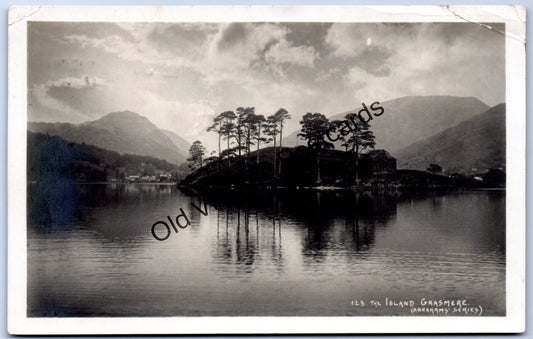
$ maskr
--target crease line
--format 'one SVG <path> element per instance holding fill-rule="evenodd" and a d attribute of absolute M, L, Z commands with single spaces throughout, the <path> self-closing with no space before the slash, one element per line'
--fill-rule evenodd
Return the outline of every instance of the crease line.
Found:
<path fill-rule="evenodd" d="M 42 6 L 38 6 L 38 8 L 34 11 L 30 13 L 23 16 L 15 21 L 8 24 L 8 26 L 12 26 L 12 25 L 17 23 L 21 21 L 26 18 L 28 18 L 33 15 L 39 11 L 40 11 Z"/>

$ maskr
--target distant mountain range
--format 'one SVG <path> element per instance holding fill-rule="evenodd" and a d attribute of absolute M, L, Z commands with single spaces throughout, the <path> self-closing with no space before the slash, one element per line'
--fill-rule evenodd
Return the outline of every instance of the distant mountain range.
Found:
<path fill-rule="evenodd" d="M 506 135 L 506 104 L 500 104 L 484 112 L 430 137 L 412 144 L 400 150 L 394 154 L 398 161 L 398 168 L 404 168 L 425 170 L 431 162 L 439 165 L 448 172 L 476 173 L 486 169 L 504 167 L 506 160 L 506 145 L 505 141 Z"/>
<path fill-rule="evenodd" d="M 489 109 L 487 105 L 473 97 L 432 96 L 419 97 L 405 97 L 380 103 L 386 111 L 371 121 L 371 128 L 376 137 L 376 149 L 386 149 L 398 160 L 398 168 L 425 170 L 431 163 L 438 164 L 448 172 L 472 173 L 478 171 L 505 166 L 505 103 Z M 145 117 L 129 111 L 106 114 L 103 118 L 81 124 L 29 122 L 27 131 L 57 136 L 70 142 L 92 145 L 122 154 L 127 153 L 155 157 L 177 165 L 185 162 L 191 144 L 171 131 L 158 128 Z M 295 131 L 283 139 L 283 146 L 297 146 L 296 137 L 299 131 Z M 330 121 L 335 120 L 342 120 L 349 111 L 329 117 Z M 299 140 L 298 145 L 304 145 L 305 141 Z"/>
<path fill-rule="evenodd" d="M 155 157 L 176 164 L 180 164 L 186 160 L 190 144 L 182 138 L 171 131 L 160 129 L 145 117 L 129 111 L 110 113 L 99 119 L 81 124 L 32 122 L 28 122 L 28 131 L 58 136 L 68 141 L 93 145 L 123 154 L 127 153 Z"/>
<path fill-rule="evenodd" d="M 370 121 L 371 128 L 376 138 L 376 149 L 385 149 L 393 154 L 403 148 L 415 142 L 423 140 L 472 117 L 486 111 L 490 107 L 473 97 L 433 96 L 408 96 L 380 103 L 384 109 L 384 113 Z M 295 131 L 283 139 L 283 146 L 305 145 L 305 141 L 296 139 L 299 131 Z M 362 109 L 362 105 L 351 111 L 345 112 L 328 117 L 330 121 L 337 120 L 344 120 L 345 114 L 357 112 Z M 364 102 L 368 106 L 373 102 Z"/>

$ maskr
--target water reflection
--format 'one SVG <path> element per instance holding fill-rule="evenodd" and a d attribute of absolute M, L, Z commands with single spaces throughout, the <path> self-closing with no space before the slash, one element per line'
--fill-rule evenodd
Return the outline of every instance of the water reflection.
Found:
<path fill-rule="evenodd" d="M 216 263 L 224 265 L 236 265 L 241 272 L 252 272 L 257 257 L 269 255 L 272 265 L 279 268 L 283 267 L 282 243 L 281 232 L 281 219 L 274 214 L 266 214 L 258 209 L 252 208 L 249 206 L 241 208 L 240 205 L 233 207 L 227 205 L 219 204 L 216 211 L 217 227 L 216 246 L 217 250 L 214 254 Z"/>
<path fill-rule="evenodd" d="M 399 296 L 468 297 L 486 306 L 488 315 L 503 314 L 505 310 L 505 192 L 458 192 L 400 195 L 373 195 L 344 191 L 267 191 L 191 191 L 163 185 L 49 185 L 28 186 L 28 314 L 32 316 L 69 316 L 114 315 L 157 316 L 180 315 L 347 315 L 360 314 L 344 302 L 355 294 L 366 297 Z M 163 241 L 156 241 L 150 232 L 153 222 L 176 216 L 182 208 L 191 224 Z"/>
<path fill-rule="evenodd" d="M 181 191 L 194 199 L 201 199 L 216 209 L 217 238 L 215 258 L 218 263 L 244 266 L 244 271 L 252 271 L 257 256 L 269 254 L 270 263 L 279 269 L 283 268 L 284 261 L 283 232 L 298 233 L 301 244 L 300 252 L 304 256 L 303 265 L 312 265 L 326 260 L 327 254 L 342 251 L 358 252 L 368 250 L 374 242 L 376 227 L 385 227 L 387 222 L 394 219 L 396 214 L 396 200 L 390 197 L 374 197 L 353 192 L 287 191 L 212 191 L 198 192 L 187 190 Z"/>

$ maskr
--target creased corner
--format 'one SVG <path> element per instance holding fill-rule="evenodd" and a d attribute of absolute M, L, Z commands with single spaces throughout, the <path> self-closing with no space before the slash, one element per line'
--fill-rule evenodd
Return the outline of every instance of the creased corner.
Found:
<path fill-rule="evenodd" d="M 29 19 L 32 16 L 37 13 L 41 10 L 42 6 L 10 6 L 9 9 L 8 19 L 9 21 L 8 26 L 11 26 L 25 19 Z"/>
<path fill-rule="evenodd" d="M 508 32 L 499 30 L 494 27 L 487 24 L 470 20 L 456 12 L 456 11 L 452 9 L 450 5 L 441 5 L 441 7 L 448 11 L 454 16 L 459 19 L 473 24 L 479 25 L 479 26 L 490 30 L 494 32 L 503 36 L 508 37 L 521 43 L 525 49 L 526 40 Z M 520 22 L 525 23 L 525 17 L 518 10 L 517 6 L 511 6 L 514 8 L 517 17 Z"/>

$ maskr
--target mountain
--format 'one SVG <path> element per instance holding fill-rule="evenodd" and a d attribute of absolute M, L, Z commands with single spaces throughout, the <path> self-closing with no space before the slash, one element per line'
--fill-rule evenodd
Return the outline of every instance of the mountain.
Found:
<path fill-rule="evenodd" d="M 187 141 L 178 135 L 171 131 L 163 129 L 160 129 L 174 144 L 186 157 L 190 148 L 192 143 Z"/>
<path fill-rule="evenodd" d="M 506 135 L 505 124 L 506 108 L 505 104 L 500 104 L 453 127 L 449 128 L 442 132 L 418 142 L 412 144 L 396 152 L 398 168 L 425 169 L 432 163 L 439 165 L 448 172 L 473 173 L 492 168 L 504 167 L 506 159 L 505 140 Z"/>
<path fill-rule="evenodd" d="M 375 117 L 369 122 L 376 138 L 376 149 L 385 149 L 393 153 L 410 144 L 424 139 L 455 125 L 487 110 L 488 106 L 476 98 L 472 97 L 432 96 L 408 96 L 380 103 L 384 110 L 384 114 Z M 298 130 L 283 139 L 283 145 L 292 146 L 306 144 L 303 140 L 296 141 Z M 356 112 L 362 109 L 362 105 L 353 110 L 328 117 L 330 121 L 337 120 L 344 120 L 345 114 Z M 372 102 L 364 102 L 370 108 Z"/>
<path fill-rule="evenodd" d="M 58 136 L 68 141 L 93 145 L 109 150 L 115 151 L 122 154 L 127 153 L 156 157 L 174 163 L 180 163 L 186 161 L 188 149 L 185 141 L 172 132 L 164 130 L 158 128 L 145 117 L 131 111 L 117 112 L 108 114 L 97 120 L 76 125 L 68 123 L 52 123 L 28 122 L 28 131 Z"/>

